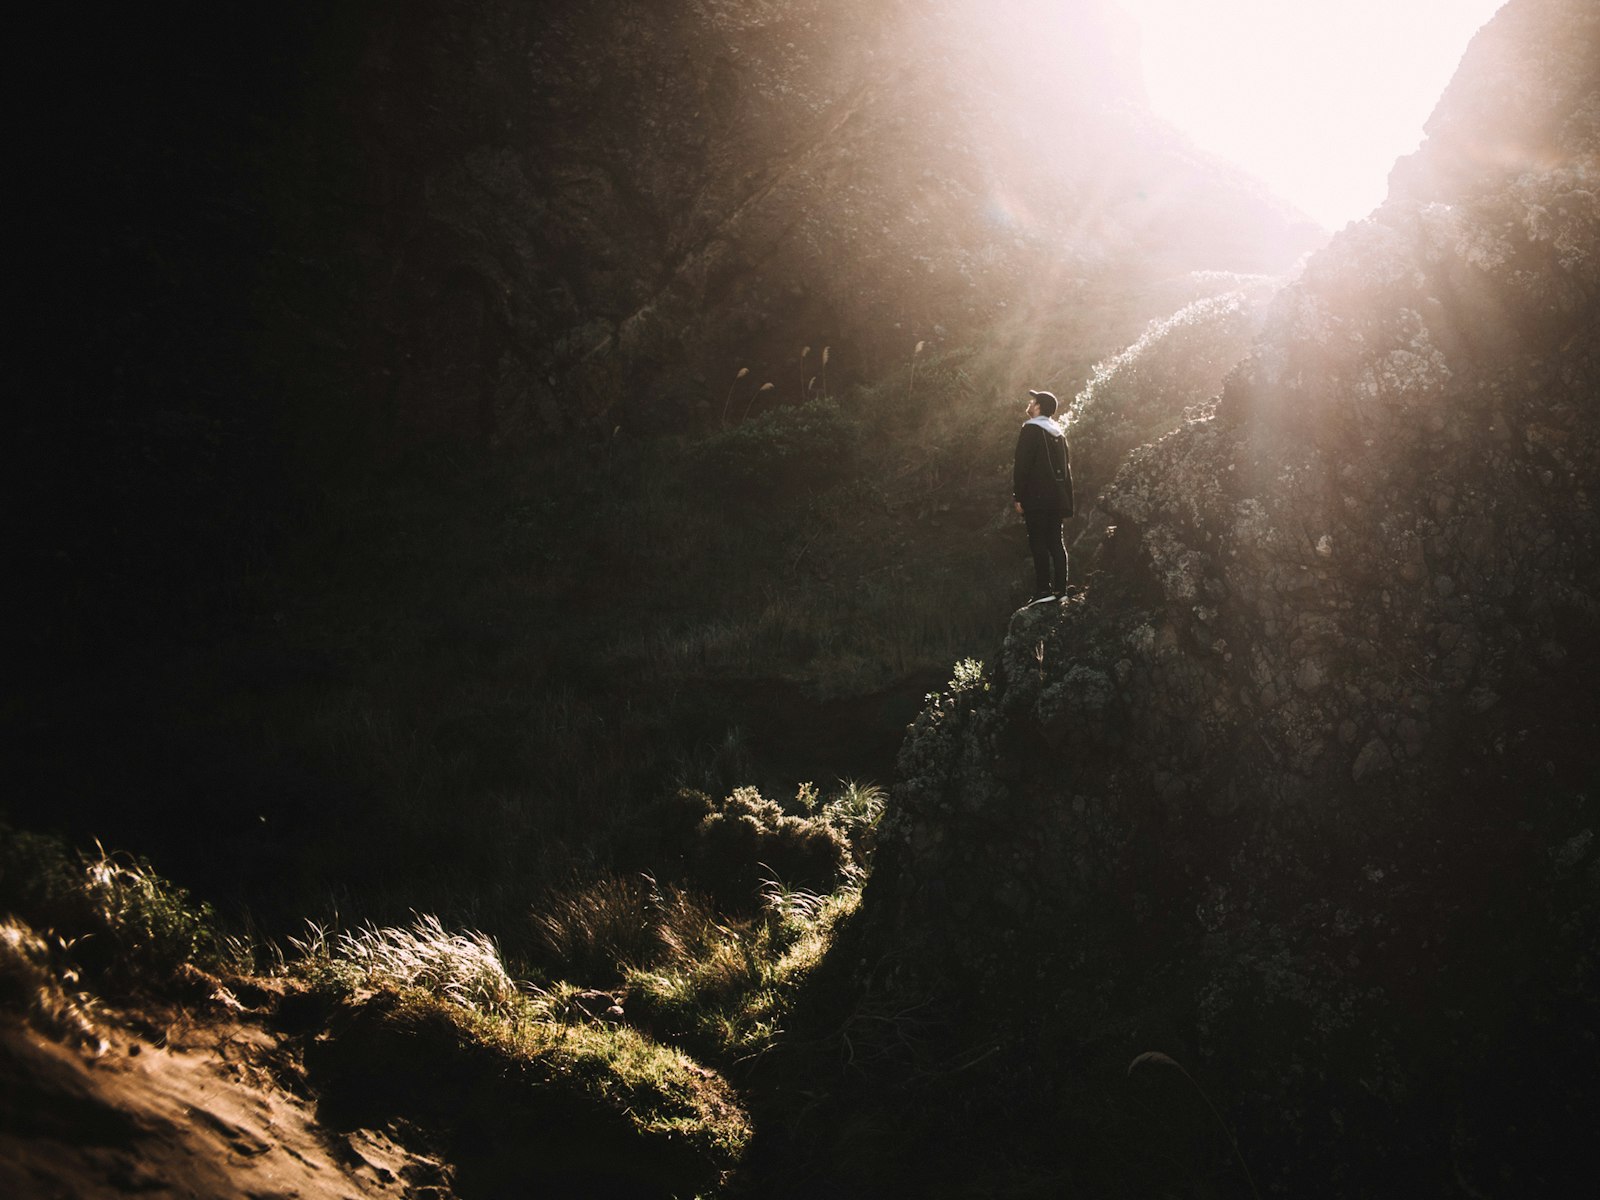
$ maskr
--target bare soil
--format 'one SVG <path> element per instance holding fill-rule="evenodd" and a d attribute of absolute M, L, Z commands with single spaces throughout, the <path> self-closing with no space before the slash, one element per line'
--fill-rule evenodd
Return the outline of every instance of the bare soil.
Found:
<path fill-rule="evenodd" d="M 131 1195 L 216 1200 L 453 1200 L 452 1171 L 445 1163 L 399 1144 L 399 1129 L 336 1131 L 319 1125 L 316 1101 L 305 1085 L 296 1039 L 287 1037 L 219 992 L 204 1011 L 172 1010 L 158 1013 L 98 1012 L 99 1046 L 64 1045 L 9 1016 L 0 1021 L 0 1194 L 18 1200 L 90 1200 Z"/>

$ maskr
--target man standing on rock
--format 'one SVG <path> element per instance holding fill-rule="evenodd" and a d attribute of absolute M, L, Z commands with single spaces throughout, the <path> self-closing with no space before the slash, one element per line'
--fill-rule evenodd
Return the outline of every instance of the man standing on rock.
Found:
<path fill-rule="evenodd" d="M 1067 559 L 1062 522 L 1074 512 L 1068 450 L 1064 428 L 1053 418 L 1059 405 L 1053 392 L 1031 390 L 1026 421 L 1020 431 L 1014 456 L 1013 501 L 1017 512 L 1023 515 L 1035 571 L 1035 592 L 1029 604 L 1042 603 L 1066 596 Z"/>

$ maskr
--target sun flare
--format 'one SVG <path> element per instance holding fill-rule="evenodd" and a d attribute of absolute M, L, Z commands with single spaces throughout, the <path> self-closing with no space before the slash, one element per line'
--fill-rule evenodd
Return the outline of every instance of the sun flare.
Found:
<path fill-rule="evenodd" d="M 1320 223 L 1334 230 L 1365 215 L 1383 199 L 1389 168 L 1422 141 L 1422 128 L 1476 30 L 1500 7 L 1500 0 L 1160 0 L 1116 0 L 1140 25 L 1142 59 L 1151 107 L 1200 146 L 1240 164 Z"/>

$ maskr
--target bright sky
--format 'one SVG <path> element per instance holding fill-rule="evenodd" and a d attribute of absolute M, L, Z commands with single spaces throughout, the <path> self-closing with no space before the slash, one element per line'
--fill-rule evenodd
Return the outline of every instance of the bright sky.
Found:
<path fill-rule="evenodd" d="M 1147 85 L 1152 108 L 1202 147 L 1238 163 L 1331 230 L 1365 216 L 1384 199 L 1387 175 L 1395 160 L 1420 145 L 1423 126 L 1475 32 L 1492 16 L 1504 0 L 1117 0 L 1140 24 Z"/>

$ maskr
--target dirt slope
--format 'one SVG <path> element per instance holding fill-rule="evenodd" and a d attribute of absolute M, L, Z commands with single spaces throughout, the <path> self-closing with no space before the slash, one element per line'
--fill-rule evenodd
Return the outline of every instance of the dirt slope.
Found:
<path fill-rule="evenodd" d="M 217 1200 L 350 1200 L 379 1196 L 392 1200 L 446 1200 L 454 1195 L 448 1166 L 405 1149 L 384 1133 L 364 1130 L 340 1132 L 318 1126 L 315 1101 L 304 1091 L 294 1045 L 250 1015 L 217 1005 L 206 1014 L 178 1010 L 154 1016 L 102 1014 L 98 1025 L 107 1045 L 80 1049 L 57 1042 L 12 1019 L 0 1024 L 0 1193 L 18 1200 L 81 1200 L 130 1195 Z"/>

